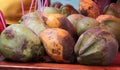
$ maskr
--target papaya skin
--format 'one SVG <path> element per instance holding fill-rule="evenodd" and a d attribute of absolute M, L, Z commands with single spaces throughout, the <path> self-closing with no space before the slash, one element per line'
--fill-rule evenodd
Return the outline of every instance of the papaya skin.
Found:
<path fill-rule="evenodd" d="M 80 0 L 79 5 L 79 11 L 82 15 L 90 17 L 95 18 L 100 15 L 100 11 L 96 3 L 91 0 Z"/>
<path fill-rule="evenodd" d="M 42 46 L 41 48 L 41 41 L 37 35 L 28 28 L 27 29 L 24 25 L 20 24 L 13 24 L 9 26 L 1 33 L 0 40 L 0 51 L 5 58 L 13 61 L 26 62 L 33 60 L 37 61 L 38 60 L 42 57 L 43 51 L 42 47 L 43 48 Z"/>
<path fill-rule="evenodd" d="M 72 24 L 67 18 L 60 14 L 44 14 L 43 17 L 44 24 L 49 28 L 61 28 L 67 30 L 71 35 L 74 39 L 76 41 L 78 37 L 77 38 L 77 33 L 75 28 Z"/>
<path fill-rule="evenodd" d="M 54 61 L 59 62 L 69 63 L 74 62 L 74 48 L 75 42 L 73 38 L 71 36 L 66 30 L 58 28 L 49 28 L 40 33 L 40 37 L 42 41 L 44 46 L 47 53 Z"/>
<path fill-rule="evenodd" d="M 103 27 L 95 27 L 93 28 L 88 30 L 81 35 L 78 40 L 75 46 L 74 50 L 77 57 L 77 61 L 79 64 L 90 65 L 109 65 L 113 60 L 116 56 L 118 52 L 118 43 L 116 39 L 115 40 L 115 36 Z"/>

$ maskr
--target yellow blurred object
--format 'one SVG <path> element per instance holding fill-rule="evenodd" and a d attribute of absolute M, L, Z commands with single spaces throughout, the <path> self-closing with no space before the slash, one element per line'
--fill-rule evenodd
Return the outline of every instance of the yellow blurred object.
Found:
<path fill-rule="evenodd" d="M 20 0 L 0 0 L 0 10 L 2 11 L 5 18 L 7 24 L 14 24 L 18 22 L 22 15 L 21 3 Z M 30 5 L 32 0 L 23 0 L 24 5 L 24 9 L 25 13 L 28 13 Z"/>

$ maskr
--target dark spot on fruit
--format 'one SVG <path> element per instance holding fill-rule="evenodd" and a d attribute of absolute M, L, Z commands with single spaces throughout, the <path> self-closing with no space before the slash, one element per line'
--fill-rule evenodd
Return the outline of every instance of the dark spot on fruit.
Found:
<path fill-rule="evenodd" d="M 15 37 L 14 33 L 12 29 L 8 29 L 10 30 L 7 30 L 4 32 L 6 39 L 13 39 Z"/>
<path fill-rule="evenodd" d="M 56 47 L 58 47 L 58 44 L 54 42 L 53 41 L 53 45 Z"/>
<path fill-rule="evenodd" d="M 25 38 L 23 41 L 22 47 L 21 45 L 21 50 L 22 50 L 26 49 L 26 45 L 27 47 L 28 42 Z"/>
<path fill-rule="evenodd" d="M 52 49 L 52 53 L 55 54 L 60 55 L 60 49 Z"/>
<path fill-rule="evenodd" d="M 54 37 L 52 36 L 48 36 L 49 41 L 50 40 L 54 39 Z"/>
<path fill-rule="evenodd" d="M 74 59 L 74 47 L 75 43 L 72 37 L 70 39 L 70 36 L 66 36 L 66 37 L 63 38 L 65 39 L 59 38 L 60 42 L 61 45 L 62 43 L 63 48 L 63 52 L 62 50 L 63 54 L 63 59 L 72 61 L 73 63 Z"/>
<path fill-rule="evenodd" d="M 24 57 L 23 53 L 20 51 L 15 51 L 17 52 L 13 52 L 13 60 L 17 61 L 21 61 L 19 60 Z"/>
<path fill-rule="evenodd" d="M 91 6 L 87 9 L 90 10 L 94 7 L 92 6 Z"/>
<path fill-rule="evenodd" d="M 88 16 L 88 14 L 87 10 L 82 9 L 81 11 L 80 11 L 82 15 L 87 16 Z"/>

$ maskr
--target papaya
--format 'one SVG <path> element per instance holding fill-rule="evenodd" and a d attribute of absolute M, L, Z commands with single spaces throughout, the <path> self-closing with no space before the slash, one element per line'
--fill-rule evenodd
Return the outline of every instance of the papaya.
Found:
<path fill-rule="evenodd" d="M 105 15 L 100 15 L 95 19 L 100 23 L 101 23 L 105 20 L 110 19 L 114 18 L 112 19 L 117 18 L 115 16 L 107 14 L 103 14 Z"/>
<path fill-rule="evenodd" d="M 120 27 L 119 29 L 120 25 L 120 18 L 116 17 L 112 15 L 102 15 L 98 17 L 97 20 L 101 23 L 100 26 L 102 26 L 106 27 L 106 29 L 110 31 L 110 32 L 114 34 L 119 44 L 120 44 Z M 101 20 L 101 18 L 102 18 L 102 19 Z"/>
<path fill-rule="evenodd" d="M 59 9 L 52 7 L 44 7 L 44 10 L 42 7 L 40 11 L 44 13 L 45 14 L 57 14 L 58 13 L 59 14 L 60 13 Z"/>
<path fill-rule="evenodd" d="M 99 26 L 100 23 L 95 19 L 90 17 L 85 17 L 83 18 L 77 22 L 76 27 L 77 35 L 79 36 L 87 30 L 96 26 Z"/>
<path fill-rule="evenodd" d="M 3 56 L 7 59 L 12 61 L 23 62 L 35 61 L 39 61 L 41 60 L 43 55 L 44 55 L 44 47 L 41 46 L 41 41 L 37 35 L 31 30 L 22 24 L 13 24 L 9 26 L 4 30 L 3 31 L 0 36 L 0 51 Z"/>
<path fill-rule="evenodd" d="M 110 32 L 104 27 L 97 26 L 95 27 L 90 29 L 84 32 L 79 38 L 76 44 L 75 45 L 74 50 L 77 57 L 77 61 L 79 64 L 90 65 L 108 65 L 113 61 L 116 56 L 118 52 L 118 43 L 114 35 L 115 34 L 113 34 Z"/>
<path fill-rule="evenodd" d="M 70 36 L 69 32 L 63 29 L 59 28 L 50 28 L 46 29 L 40 33 L 39 37 L 40 37 L 47 53 L 54 61 L 59 62 L 66 63 L 70 63 L 74 62 L 75 57 L 74 54 L 74 48 L 75 42 L 71 35 Z"/>
<path fill-rule="evenodd" d="M 78 21 L 79 21 L 86 16 L 79 14 L 72 14 L 67 17 L 67 19 L 72 23 L 75 28 L 76 28 Z"/>
<path fill-rule="evenodd" d="M 27 27 L 31 29 L 32 31 L 38 35 L 39 35 L 39 33 L 47 28 L 44 23 L 40 18 L 39 12 L 40 13 L 39 11 L 34 11 L 36 12 L 32 12 L 25 15 L 21 17 L 20 21 L 19 19 L 19 24 L 23 24 Z"/>
<path fill-rule="evenodd" d="M 90 17 L 95 18 L 100 15 L 100 11 L 98 6 L 94 1 L 90 0 L 80 0 L 79 3 L 79 11 L 82 15 Z"/>

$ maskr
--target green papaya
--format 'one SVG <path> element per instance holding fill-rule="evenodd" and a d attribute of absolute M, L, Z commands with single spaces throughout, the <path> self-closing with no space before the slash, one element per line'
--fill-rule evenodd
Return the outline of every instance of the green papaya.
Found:
<path fill-rule="evenodd" d="M 83 33 L 79 38 L 76 44 L 75 43 L 75 47 L 74 50 L 77 57 L 77 61 L 79 64 L 92 65 L 107 65 L 111 63 L 116 56 L 118 52 L 118 43 L 113 34 L 108 31 L 108 30 L 103 27 L 101 27 L 97 26 L 97 27 L 92 28 Z"/>

